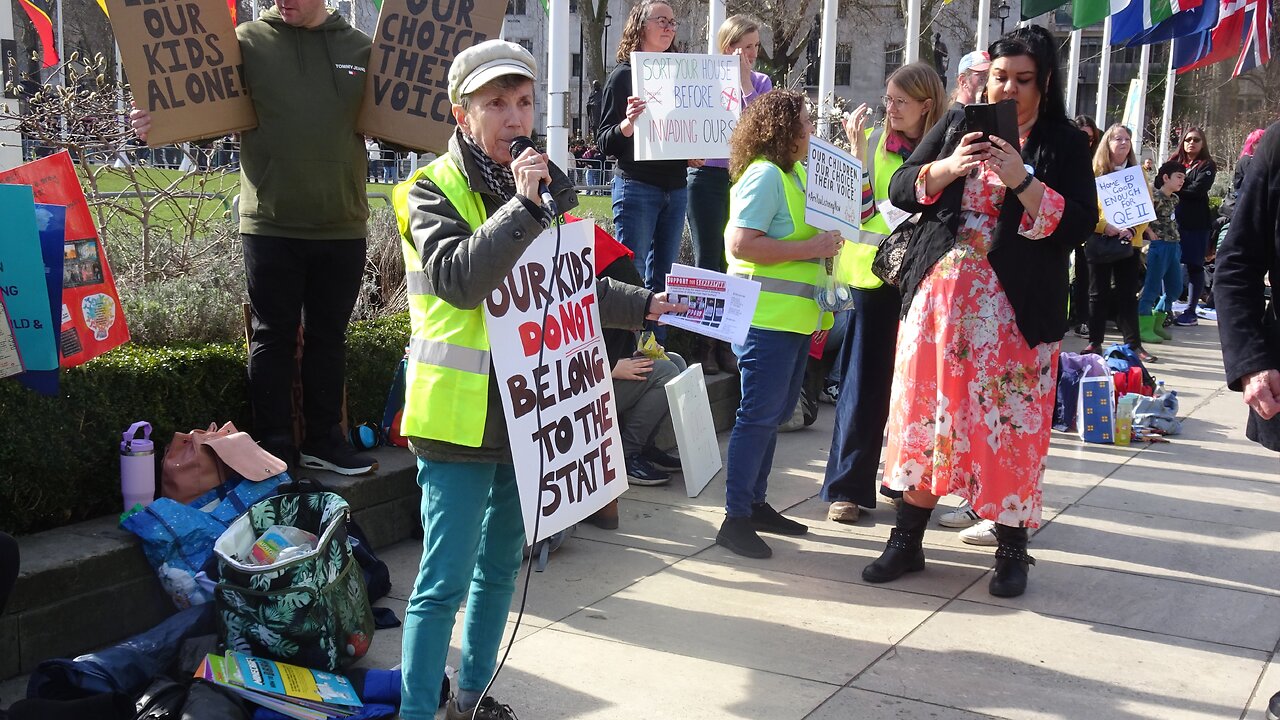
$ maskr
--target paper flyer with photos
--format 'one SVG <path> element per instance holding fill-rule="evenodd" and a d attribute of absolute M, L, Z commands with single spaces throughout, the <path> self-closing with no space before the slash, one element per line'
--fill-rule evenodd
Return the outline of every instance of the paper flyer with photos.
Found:
<path fill-rule="evenodd" d="M 666 287 L 669 301 L 688 305 L 689 309 L 683 314 L 666 313 L 659 319 L 667 324 L 720 340 L 740 344 L 745 342 L 759 297 L 760 282 L 700 268 L 674 264 L 666 279 Z"/>

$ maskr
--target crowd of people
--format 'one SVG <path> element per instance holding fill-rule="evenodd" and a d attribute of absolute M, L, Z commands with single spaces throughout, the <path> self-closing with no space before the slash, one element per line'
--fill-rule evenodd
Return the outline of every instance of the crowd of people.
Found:
<path fill-rule="evenodd" d="M 574 158 L 617 161 L 610 185 L 615 238 L 597 239 L 599 310 L 617 394 L 627 475 L 636 485 L 665 483 L 680 459 L 653 446 L 667 410 L 656 389 L 687 367 L 679 355 L 638 356 L 637 331 L 666 334 L 659 315 L 684 308 L 669 301 L 664 286 L 688 225 L 697 266 L 757 281 L 762 291 L 744 343 L 699 342 L 692 352 L 706 373 L 737 373 L 742 395 L 728 447 L 724 518 L 716 542 L 735 554 L 764 559 L 773 553 L 761 534 L 804 535 L 809 528 L 769 504 L 768 487 L 779 430 L 797 407 L 815 337 L 841 337 L 829 388 L 837 416 L 821 494 L 832 521 L 852 522 L 881 502 L 894 505 L 894 524 L 882 555 L 862 570 L 867 582 L 884 583 L 926 568 L 923 533 L 941 496 L 956 495 L 964 504 L 939 519 L 971 542 L 996 546 L 989 593 L 1006 598 L 1024 593 L 1029 576 L 1028 531 L 1039 526 L 1058 357 L 1069 328 L 1088 340 L 1085 352 L 1098 352 L 1110 320 L 1144 361 L 1157 360 L 1145 347 L 1171 338 L 1165 325 L 1195 325 L 1212 225 L 1207 196 L 1216 170 L 1203 130 L 1188 129 L 1174 158 L 1152 171 L 1157 221 L 1126 230 L 1107 223 L 1099 211 L 1094 177 L 1138 164 L 1128 129 L 1066 116 L 1055 40 L 1040 26 L 1021 27 L 961 59 L 950 98 L 935 67 L 917 62 L 896 69 L 885 82 L 882 125 L 865 103 L 845 115 L 842 125 L 851 153 L 862 161 L 861 238 L 846 238 L 805 223 L 805 159 L 814 125 L 806 95 L 776 88 L 755 66 L 763 23 L 743 14 L 726 19 L 715 38 L 720 53 L 739 56 L 744 108 L 725 158 L 637 161 L 635 131 L 648 106 L 632 89 L 632 52 L 678 53 L 676 9 L 662 0 L 638 0 L 625 20 L 613 70 L 600 90 L 593 143 L 575 147 Z M 546 191 L 562 213 L 577 206 L 574 182 L 535 148 L 512 154 L 512 139 L 533 134 L 537 61 L 518 44 L 492 39 L 460 52 L 448 70 L 448 91 L 456 127 L 446 152 L 396 187 L 393 200 L 406 262 L 411 328 L 402 430 L 417 458 L 424 540 L 419 572 L 405 613 L 402 718 L 432 718 L 457 609 L 467 601 L 460 672 L 445 717 L 503 720 L 514 713 L 485 693 L 495 667 L 525 540 L 513 463 L 481 305 L 536 237 L 555 221 L 542 200 Z M 241 226 L 253 319 L 249 368 L 256 428 L 266 446 L 293 464 L 361 474 L 377 466 L 338 434 L 345 330 L 364 262 L 365 180 L 386 177 L 376 138 L 365 144 L 352 127 L 365 79 L 356 73 L 306 72 L 304 67 L 366 67 L 370 40 L 317 0 L 294 0 L 237 30 L 260 127 L 243 133 Z M 1229 379 L 1252 407 L 1251 436 L 1278 450 L 1280 395 L 1275 312 L 1261 313 L 1262 273 L 1276 271 L 1275 220 L 1276 131 L 1254 142 L 1260 162 L 1237 185 L 1236 220 L 1219 256 L 1219 306 L 1240 309 L 1223 331 Z M 971 127 L 964 105 L 1007 100 L 1016 107 L 1016 141 Z M 838 263 L 853 295 L 853 309 L 829 313 L 817 300 L 822 269 Z M 873 272 L 879 244 L 902 231 L 910 234 L 895 285 Z M 1146 282 L 1140 283 L 1143 252 L 1105 259 L 1087 252 L 1095 236 L 1146 246 Z M 290 388 L 302 326 L 303 430 L 292 432 Z M 618 527 L 616 504 L 591 519 L 601 527 Z M 1182 284 L 1182 265 L 1189 275 L 1186 310 L 1172 315 Z M 151 118 L 139 109 L 131 119 L 144 140 Z M 309 198 L 333 198 L 320 209 Z"/>

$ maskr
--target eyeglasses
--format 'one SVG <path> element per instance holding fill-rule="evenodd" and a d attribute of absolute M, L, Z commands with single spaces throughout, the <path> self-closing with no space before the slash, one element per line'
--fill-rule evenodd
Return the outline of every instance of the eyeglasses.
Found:
<path fill-rule="evenodd" d="M 1203 142 L 1203 138 L 1196 137 L 1188 137 L 1184 139 L 1183 143 L 1199 143 Z"/>
<path fill-rule="evenodd" d="M 903 108 L 912 102 L 913 100 L 909 98 L 893 98 L 889 95 L 881 96 L 881 102 L 886 108 L 893 107 Z"/>
<path fill-rule="evenodd" d="M 649 21 L 656 24 L 663 29 L 669 30 L 677 28 L 679 24 L 678 20 L 662 17 L 658 17 L 654 18 L 650 18 Z"/>

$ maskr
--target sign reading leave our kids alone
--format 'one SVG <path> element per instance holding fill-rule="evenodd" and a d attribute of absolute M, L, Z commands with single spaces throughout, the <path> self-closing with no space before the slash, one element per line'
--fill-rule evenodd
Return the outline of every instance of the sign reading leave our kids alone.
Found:
<path fill-rule="evenodd" d="M 1097 193 L 1103 216 L 1107 222 L 1121 229 L 1131 228 L 1143 223 L 1147 223 L 1156 220 L 1151 196 L 1141 167 L 1135 166 L 1096 178 Z"/>
<path fill-rule="evenodd" d="M 662 160 L 720 158 L 729 156 L 729 140 L 743 106 L 739 57 L 732 55 L 703 55 L 676 53 L 632 53 L 633 94 L 646 102 L 646 109 L 638 118 L 634 134 L 636 160 Z"/>
<path fill-rule="evenodd" d="M 530 545 L 537 539 L 545 538 L 586 518 L 622 493 L 628 487 L 610 367 L 603 340 L 598 312 L 593 251 L 595 225 L 587 221 L 564 224 L 558 257 L 556 230 L 546 231 L 531 243 L 521 258 L 485 302 L 485 319 L 491 346 L 491 358 L 503 404 L 527 539 Z"/>

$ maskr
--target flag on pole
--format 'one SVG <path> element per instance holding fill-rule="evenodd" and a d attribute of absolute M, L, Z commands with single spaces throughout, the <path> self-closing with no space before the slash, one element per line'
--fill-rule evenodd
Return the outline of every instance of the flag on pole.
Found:
<path fill-rule="evenodd" d="M 1175 41 L 1175 64 L 1179 75 L 1237 56 L 1240 52 L 1246 31 L 1244 22 L 1247 0 L 1221 0 L 1218 22 L 1213 29 L 1196 40 L 1191 37 Z M 1183 47 L 1187 54 L 1180 54 L 1179 44 L 1187 40 Z"/>
<path fill-rule="evenodd" d="M 1128 41 L 1129 45 L 1157 44 L 1199 33 L 1207 33 L 1217 23 L 1219 0 L 1206 0 L 1196 7 L 1186 9 L 1132 38 Z"/>
<path fill-rule="evenodd" d="M 1066 4 L 1070 0 L 1025 0 L 1021 4 L 1020 14 L 1022 20 L 1029 20 L 1052 11 Z"/>
<path fill-rule="evenodd" d="M 1112 17 L 1112 26 L 1111 45 L 1117 46 L 1129 43 L 1136 37 L 1178 14 L 1202 5 L 1202 0 L 1134 0 Z"/>
<path fill-rule="evenodd" d="M 1254 68 L 1265 65 L 1269 60 L 1269 51 L 1271 23 L 1269 0 L 1258 0 L 1245 9 L 1244 36 L 1240 55 L 1233 70 L 1233 78 Z"/>
<path fill-rule="evenodd" d="M 60 61 L 55 40 L 52 16 L 53 11 L 52 0 L 19 0 L 19 3 L 33 24 L 41 47 L 42 55 L 42 66 L 46 68 L 56 66 Z"/>
<path fill-rule="evenodd" d="M 1082 29 L 1103 21 L 1107 16 L 1114 15 L 1122 10 L 1128 5 L 1130 0 L 1073 0 L 1073 26 L 1077 29 Z M 1144 2 L 1147 0 L 1131 0 L 1136 3 Z"/>

